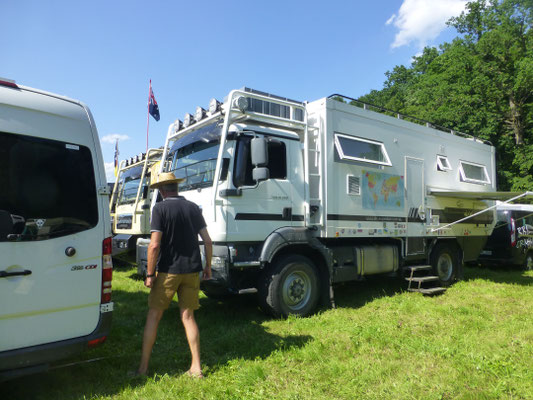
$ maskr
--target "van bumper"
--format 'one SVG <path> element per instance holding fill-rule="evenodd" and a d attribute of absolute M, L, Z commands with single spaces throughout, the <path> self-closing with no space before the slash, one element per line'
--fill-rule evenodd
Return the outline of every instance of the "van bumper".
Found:
<path fill-rule="evenodd" d="M 88 343 L 93 340 L 105 337 L 109 334 L 111 327 L 112 312 L 100 313 L 100 320 L 95 330 L 89 335 L 81 337 L 50 343 L 18 349 L 0 352 L 0 382 L 26 375 L 46 371 L 49 367 L 50 363 L 73 356 L 82 352 L 88 348 Z"/>

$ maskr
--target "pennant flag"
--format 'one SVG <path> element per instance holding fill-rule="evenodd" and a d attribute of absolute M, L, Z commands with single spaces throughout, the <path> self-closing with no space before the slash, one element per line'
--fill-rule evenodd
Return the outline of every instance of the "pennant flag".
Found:
<path fill-rule="evenodd" d="M 160 115 L 158 105 L 155 99 L 150 82 L 149 99 L 149 114 L 157 121 L 161 120 L 160 119 Z"/>
<path fill-rule="evenodd" d="M 119 154 L 118 145 L 118 139 L 116 139 L 115 153 L 114 156 L 114 171 L 115 177 L 117 176 L 118 172 L 118 158 Z"/>

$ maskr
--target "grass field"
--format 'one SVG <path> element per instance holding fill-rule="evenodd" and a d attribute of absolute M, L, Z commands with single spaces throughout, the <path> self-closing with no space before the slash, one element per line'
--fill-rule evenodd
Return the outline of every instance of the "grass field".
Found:
<path fill-rule="evenodd" d="M 201 332 L 203 368 L 207 379 L 196 380 L 182 376 L 190 362 L 187 344 L 179 318 L 179 311 L 175 301 L 162 320 L 152 359 L 150 378 L 128 378 L 127 372 L 135 368 L 139 360 L 148 292 L 130 267 L 115 268 L 113 283 L 114 316 L 112 332 L 107 342 L 48 372 L 2 383 L 0 387 L 0 399 L 339 399 L 533 399 L 533 272 L 499 269 L 466 268 L 464 280 L 456 284 L 441 296 L 429 297 L 404 291 L 403 283 L 396 280 L 374 280 L 369 282 L 348 284 L 335 288 L 337 309 L 323 309 L 310 318 L 271 319 L 260 312 L 254 297 L 240 297 L 224 303 L 201 297 L 201 309 L 196 313 Z"/>

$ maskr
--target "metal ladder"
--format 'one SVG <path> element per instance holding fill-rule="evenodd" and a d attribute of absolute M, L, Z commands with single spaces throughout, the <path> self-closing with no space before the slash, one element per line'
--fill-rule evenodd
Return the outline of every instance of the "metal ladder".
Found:
<path fill-rule="evenodd" d="M 310 224 L 319 227 L 323 227 L 325 223 L 324 218 L 323 187 L 323 164 L 321 158 L 320 159 L 322 145 L 318 127 L 309 126 L 308 130 L 307 157 L 308 179 L 309 190 Z M 318 221 L 315 217 L 318 216 Z"/>
<path fill-rule="evenodd" d="M 432 265 L 417 265 L 415 266 L 408 266 L 404 267 L 404 272 L 408 272 L 410 275 L 404 278 L 409 282 L 407 291 L 414 292 L 419 292 L 425 295 L 434 295 L 444 293 L 447 289 L 444 287 L 435 286 L 431 287 L 421 287 L 425 284 L 435 282 L 439 280 L 438 276 L 428 275 L 427 273 L 432 270 Z"/>

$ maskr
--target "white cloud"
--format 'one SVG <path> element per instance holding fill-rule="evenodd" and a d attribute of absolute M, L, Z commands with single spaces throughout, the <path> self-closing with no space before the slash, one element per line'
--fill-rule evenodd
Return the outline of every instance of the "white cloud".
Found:
<path fill-rule="evenodd" d="M 115 144 L 116 141 L 124 141 L 129 139 L 131 138 L 127 135 L 115 134 L 109 134 L 111 135 L 107 135 L 101 138 L 101 142 L 106 143 Z"/>
<path fill-rule="evenodd" d="M 386 25 L 393 24 L 398 30 L 391 47 L 396 48 L 416 42 L 420 49 L 426 46 L 430 41 L 435 39 L 446 27 L 446 21 L 464 11 L 467 0 L 404 0 L 397 14 L 392 15 L 386 23 Z"/>
<path fill-rule="evenodd" d="M 114 162 L 106 162 L 104 163 L 107 182 L 113 182 L 115 181 L 114 168 Z"/>

